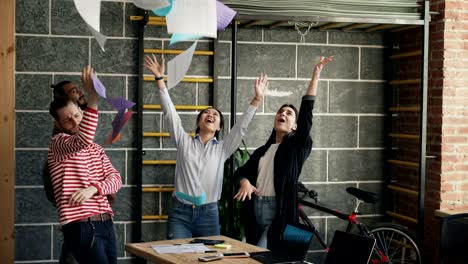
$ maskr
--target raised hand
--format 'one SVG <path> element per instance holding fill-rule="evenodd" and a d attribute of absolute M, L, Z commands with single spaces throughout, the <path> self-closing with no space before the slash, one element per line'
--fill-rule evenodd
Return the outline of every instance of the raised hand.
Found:
<path fill-rule="evenodd" d="M 262 73 L 261 74 L 256 80 L 255 83 L 255 97 L 252 99 L 251 104 L 252 105 L 258 106 L 258 105 L 262 99 L 263 100 L 265 94 L 269 84 L 268 77 L 266 74 Z"/>
<path fill-rule="evenodd" d="M 262 100 L 268 87 L 269 83 L 267 74 L 261 73 L 261 75 L 256 79 L 255 84 L 255 95 L 258 99 Z"/>
<path fill-rule="evenodd" d="M 306 95 L 313 95 L 315 96 L 317 94 L 318 84 L 321 72 L 325 66 L 327 64 L 333 60 L 333 56 L 325 57 L 321 56 L 319 61 L 314 67 L 314 69 L 311 81 L 307 90 Z"/>
<path fill-rule="evenodd" d="M 327 64 L 332 61 L 334 56 L 331 56 L 327 57 L 321 56 L 320 59 L 319 63 L 316 64 L 314 68 L 314 73 L 320 73 L 326 64 Z"/>
<path fill-rule="evenodd" d="M 96 93 L 94 86 L 94 84 L 92 79 L 92 75 L 94 72 L 94 70 L 89 64 L 82 69 L 81 78 L 83 85 L 83 87 L 87 92 L 90 95 L 94 93 Z"/>
<path fill-rule="evenodd" d="M 157 78 L 163 76 L 165 68 L 165 60 L 163 56 L 162 59 L 161 64 L 159 64 L 154 54 L 151 55 L 153 56 L 145 56 L 145 60 L 144 67 L 146 68 L 154 74 Z"/>
<path fill-rule="evenodd" d="M 83 87 L 89 95 L 87 105 L 89 107 L 97 110 L 98 108 L 98 95 L 95 89 L 94 84 L 92 79 L 92 75 L 95 74 L 95 71 L 89 64 L 82 69 L 81 78 L 83 85 Z"/>

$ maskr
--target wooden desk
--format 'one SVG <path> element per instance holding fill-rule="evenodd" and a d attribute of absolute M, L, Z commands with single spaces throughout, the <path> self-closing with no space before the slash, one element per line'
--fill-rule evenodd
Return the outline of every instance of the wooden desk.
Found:
<path fill-rule="evenodd" d="M 185 264 L 206 263 L 204 262 L 199 262 L 197 257 L 215 254 L 213 253 L 193 253 L 171 254 L 159 254 L 151 248 L 152 245 L 165 244 L 180 244 L 189 243 L 193 238 L 183 239 L 159 241 L 140 243 L 130 243 L 125 245 L 126 251 L 139 257 L 141 257 L 147 260 L 155 263 L 170 264 L 174 264 L 181 263 Z M 205 237 L 211 239 L 216 239 L 225 240 L 225 244 L 233 246 L 229 249 L 216 249 L 212 246 L 206 246 L 211 249 L 216 250 L 220 253 L 237 252 L 251 252 L 266 251 L 266 249 L 252 245 L 224 236 Z M 228 258 L 220 260 L 209 262 L 214 264 L 221 263 L 230 263 L 237 264 L 241 263 L 254 264 L 260 263 L 251 258 Z"/>
<path fill-rule="evenodd" d="M 443 218 L 448 216 L 451 215 L 464 213 L 468 213 L 468 209 L 464 208 L 466 209 L 446 209 L 436 210 L 435 212 L 435 216 Z"/>

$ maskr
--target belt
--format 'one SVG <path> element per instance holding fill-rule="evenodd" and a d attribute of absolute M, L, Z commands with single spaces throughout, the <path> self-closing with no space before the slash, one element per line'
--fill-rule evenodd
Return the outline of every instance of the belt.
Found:
<path fill-rule="evenodd" d="M 80 222 L 97 221 L 104 221 L 111 220 L 112 218 L 112 216 L 108 213 L 99 213 L 101 214 L 96 214 L 89 217 L 77 220 L 76 222 Z"/>

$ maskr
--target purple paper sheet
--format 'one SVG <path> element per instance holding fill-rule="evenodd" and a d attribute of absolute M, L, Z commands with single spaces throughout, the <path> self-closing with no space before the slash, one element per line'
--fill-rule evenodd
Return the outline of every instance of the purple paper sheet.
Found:
<path fill-rule="evenodd" d="M 232 20 L 236 14 L 236 12 L 232 9 L 222 3 L 218 1 L 216 1 L 217 21 L 217 30 L 224 30 L 229 24 Z"/>
<path fill-rule="evenodd" d="M 136 104 L 134 102 L 126 100 L 125 98 L 119 97 L 117 98 L 108 98 L 107 101 L 113 108 L 118 110 L 118 111 L 127 109 L 132 107 Z"/>
<path fill-rule="evenodd" d="M 92 78 L 94 86 L 95 89 L 99 96 L 103 98 L 107 98 L 106 95 L 106 89 L 104 85 L 102 83 L 98 78 L 96 74 L 92 74 Z"/>
<path fill-rule="evenodd" d="M 133 113 L 132 111 L 125 112 L 125 110 L 119 110 L 117 114 L 112 122 L 112 140 L 114 140 L 128 121 Z"/>

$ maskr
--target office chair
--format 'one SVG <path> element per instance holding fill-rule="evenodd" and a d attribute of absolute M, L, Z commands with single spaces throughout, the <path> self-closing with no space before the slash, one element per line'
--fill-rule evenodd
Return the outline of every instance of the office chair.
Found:
<path fill-rule="evenodd" d="M 444 260 L 451 261 L 448 263 L 468 263 L 467 242 L 468 244 L 468 213 L 462 213 L 448 216 L 442 219 L 441 226 L 440 242 L 439 259 L 440 264 L 444 263 Z"/>

